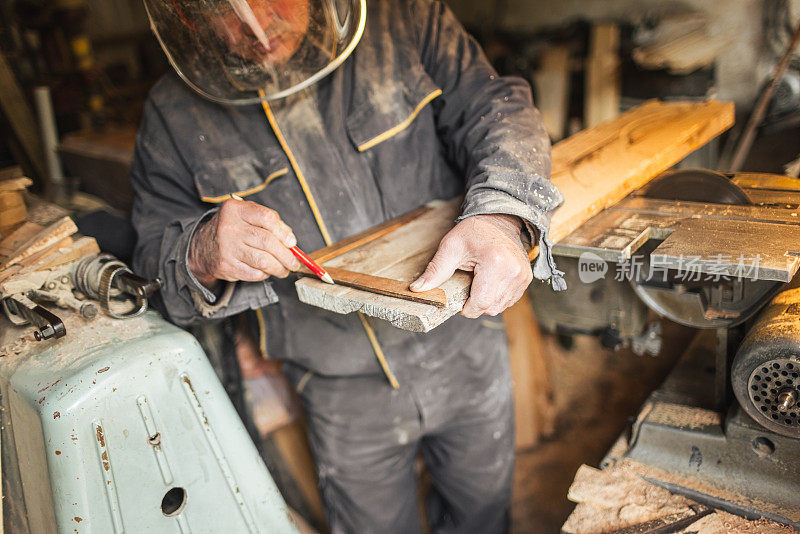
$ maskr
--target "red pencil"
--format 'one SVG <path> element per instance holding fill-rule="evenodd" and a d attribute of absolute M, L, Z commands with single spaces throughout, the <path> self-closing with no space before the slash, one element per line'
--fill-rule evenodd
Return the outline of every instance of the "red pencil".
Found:
<path fill-rule="evenodd" d="M 296 246 L 294 246 L 289 248 L 297 259 L 323 281 L 330 284 L 335 284 L 331 276 L 319 265 L 315 262 Z M 241 197 L 231 192 L 230 197 L 236 200 L 243 201 Z"/>
<path fill-rule="evenodd" d="M 330 284 L 334 284 L 332 277 L 326 271 L 303 252 L 296 246 L 290 247 L 290 249 L 300 262 L 310 269 L 311 271 L 323 281 Z"/>

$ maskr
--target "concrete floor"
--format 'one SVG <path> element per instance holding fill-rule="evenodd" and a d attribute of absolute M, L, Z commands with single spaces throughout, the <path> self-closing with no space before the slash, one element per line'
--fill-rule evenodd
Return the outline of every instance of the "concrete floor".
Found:
<path fill-rule="evenodd" d="M 512 533 L 557 533 L 574 506 L 566 497 L 568 489 L 580 464 L 596 466 L 649 394 L 664 378 L 690 341 L 695 331 L 663 321 L 664 347 L 659 357 L 637 356 L 628 351 L 613 352 L 602 348 L 596 339 L 586 336 L 576 336 L 571 350 L 565 350 L 553 335 L 545 335 L 546 354 L 552 371 L 555 397 L 558 416 L 555 434 L 530 450 L 518 451 L 515 471 L 512 508 Z"/>

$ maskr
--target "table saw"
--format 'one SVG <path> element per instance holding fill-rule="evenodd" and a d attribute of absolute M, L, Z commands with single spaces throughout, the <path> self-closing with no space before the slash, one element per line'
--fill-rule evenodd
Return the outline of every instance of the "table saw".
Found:
<path fill-rule="evenodd" d="M 668 171 L 614 205 L 595 215 L 553 247 L 560 268 L 565 270 L 569 291 L 557 294 L 535 284 L 531 289 L 537 318 L 547 330 L 565 335 L 580 333 L 598 335 L 607 348 L 631 347 L 637 354 L 657 355 L 664 342 L 653 314 L 705 332 L 685 354 L 665 383 L 651 395 L 624 437 L 624 447 L 617 447 L 605 460 L 605 467 L 629 458 L 667 474 L 647 480 L 705 505 L 749 518 L 763 517 L 800 529 L 800 291 L 797 271 L 800 264 L 800 180 L 776 175 L 745 173 L 731 175 L 697 169 Z"/>

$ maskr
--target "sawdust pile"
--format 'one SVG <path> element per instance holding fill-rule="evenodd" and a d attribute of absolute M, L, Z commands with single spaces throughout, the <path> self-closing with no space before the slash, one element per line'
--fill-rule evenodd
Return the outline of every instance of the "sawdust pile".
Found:
<path fill-rule="evenodd" d="M 611 468 L 600 470 L 584 465 L 578 470 L 568 495 L 569 499 L 578 503 L 573 513 L 564 525 L 562 531 L 569 534 L 600 534 L 690 510 L 695 502 L 642 480 L 635 468 L 624 461 Z M 751 521 L 723 512 L 717 511 L 696 521 L 680 532 L 694 532 L 698 534 L 721 534 L 726 533 L 749 534 L 791 534 L 793 529 L 767 520 Z"/>

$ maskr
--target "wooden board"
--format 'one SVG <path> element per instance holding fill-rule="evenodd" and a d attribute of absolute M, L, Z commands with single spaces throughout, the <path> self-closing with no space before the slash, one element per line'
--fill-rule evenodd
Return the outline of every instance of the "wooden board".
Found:
<path fill-rule="evenodd" d="M 732 103 L 713 101 L 702 103 L 664 103 L 653 100 L 645 103 L 612 120 L 577 134 L 555 145 L 552 151 L 552 180 L 562 193 L 566 201 L 553 213 L 550 236 L 553 242 L 558 242 L 592 216 L 618 201 L 729 128 L 734 123 L 734 107 Z"/>
<path fill-rule="evenodd" d="M 77 232 L 77 227 L 70 217 L 63 217 L 38 232 L 16 248 L 12 250 L 8 256 L 0 266 L 4 268 L 19 262 L 30 256 L 46 249 Z"/>
<path fill-rule="evenodd" d="M 21 177 L 9 178 L 0 178 L 0 191 L 19 191 L 24 190 L 32 184 L 32 182 L 28 177 L 19 176 Z M 13 167 L 9 170 L 9 174 L 17 172 L 15 171 L 19 168 Z"/>
<path fill-rule="evenodd" d="M 327 272 L 337 284 L 370 292 L 420 303 L 430 304 L 441 308 L 447 305 L 446 295 L 443 290 L 436 288 L 422 292 L 413 292 L 408 289 L 408 283 L 389 278 L 360 273 L 328 266 Z"/>
<path fill-rule="evenodd" d="M 541 438 L 551 436 L 555 430 L 556 409 L 553 388 L 539 325 L 534 315 L 530 299 L 526 292 L 519 301 L 503 313 L 503 317 L 509 346 L 509 354 L 514 404 L 515 426 L 515 448 L 524 449 L 537 445 Z"/>
<path fill-rule="evenodd" d="M 28 258 L 22 262 L 23 266 L 21 274 L 47 269 L 51 269 L 79 259 L 87 255 L 100 253 L 99 247 L 96 241 L 93 237 L 82 237 L 72 242 L 72 238 L 66 238 L 55 246 L 45 250 Z"/>
<path fill-rule="evenodd" d="M 442 236 L 451 228 L 460 208 L 461 198 L 445 202 L 438 201 L 429 205 L 430 209 L 418 217 L 388 234 L 380 237 L 363 246 L 335 258 L 324 264 L 325 268 L 333 267 L 362 272 L 393 279 L 408 284 L 419 276 L 435 253 Z M 462 309 L 467 297 L 471 274 L 458 271 L 456 275 L 439 287 L 444 291 L 447 305 L 443 307 L 408 301 L 338 285 L 334 286 L 309 278 L 299 279 L 296 285 L 301 302 L 320 302 L 321 307 L 340 313 L 358 311 L 387 320 L 399 328 L 415 331 L 428 331 Z"/>
<path fill-rule="evenodd" d="M 570 49 L 564 46 L 556 46 L 544 50 L 541 55 L 539 69 L 534 73 L 533 80 L 536 93 L 535 104 L 541 113 L 545 128 L 551 139 L 557 141 L 564 137 L 567 120 L 570 91 Z"/>
<path fill-rule="evenodd" d="M 4 191 L 0 188 L 0 238 L 9 235 L 27 219 L 27 208 L 21 191 Z"/>
<path fill-rule="evenodd" d="M 0 110 L 9 124 L 10 128 L 31 168 L 40 180 L 45 180 L 46 174 L 44 149 L 42 145 L 35 118 L 22 89 L 5 55 L 0 50 Z"/>
<path fill-rule="evenodd" d="M 32 238 L 44 228 L 42 225 L 30 222 L 26 222 L 12 233 L 0 241 L 0 264 L 3 264 L 6 257 L 10 257 L 10 255 L 24 243 Z"/>
<path fill-rule="evenodd" d="M 319 263 L 323 263 L 370 242 L 397 229 L 433 208 L 429 206 L 423 206 L 423 207 L 386 222 L 382 224 L 323 248 L 310 254 L 311 259 Z"/>
<path fill-rule="evenodd" d="M 649 101 L 615 119 L 575 135 L 555 145 L 552 152 L 552 181 L 563 193 L 566 202 L 553 214 L 550 235 L 551 241 L 558 242 L 603 209 L 615 203 L 730 127 L 734 121 L 733 104 L 714 101 L 702 103 L 665 103 Z M 430 205 L 431 209 L 371 241 L 362 235 L 362 244 L 323 264 L 409 283 L 422 273 L 444 234 L 452 228 L 460 207 L 460 199 Z M 442 308 L 328 284 L 307 278 L 297 281 L 296 286 L 300 301 L 339 313 L 363 312 L 367 315 L 390 321 L 394 326 L 413 331 L 427 332 L 461 310 L 468 297 L 472 274 L 460 271 L 440 287 L 446 294 L 447 306 Z"/>
<path fill-rule="evenodd" d="M 603 23 L 594 26 L 591 31 L 589 55 L 586 62 L 584 120 L 587 127 L 591 128 L 618 115 L 620 110 L 621 81 L 618 52 L 620 37 L 619 29 L 615 24 Z"/>

